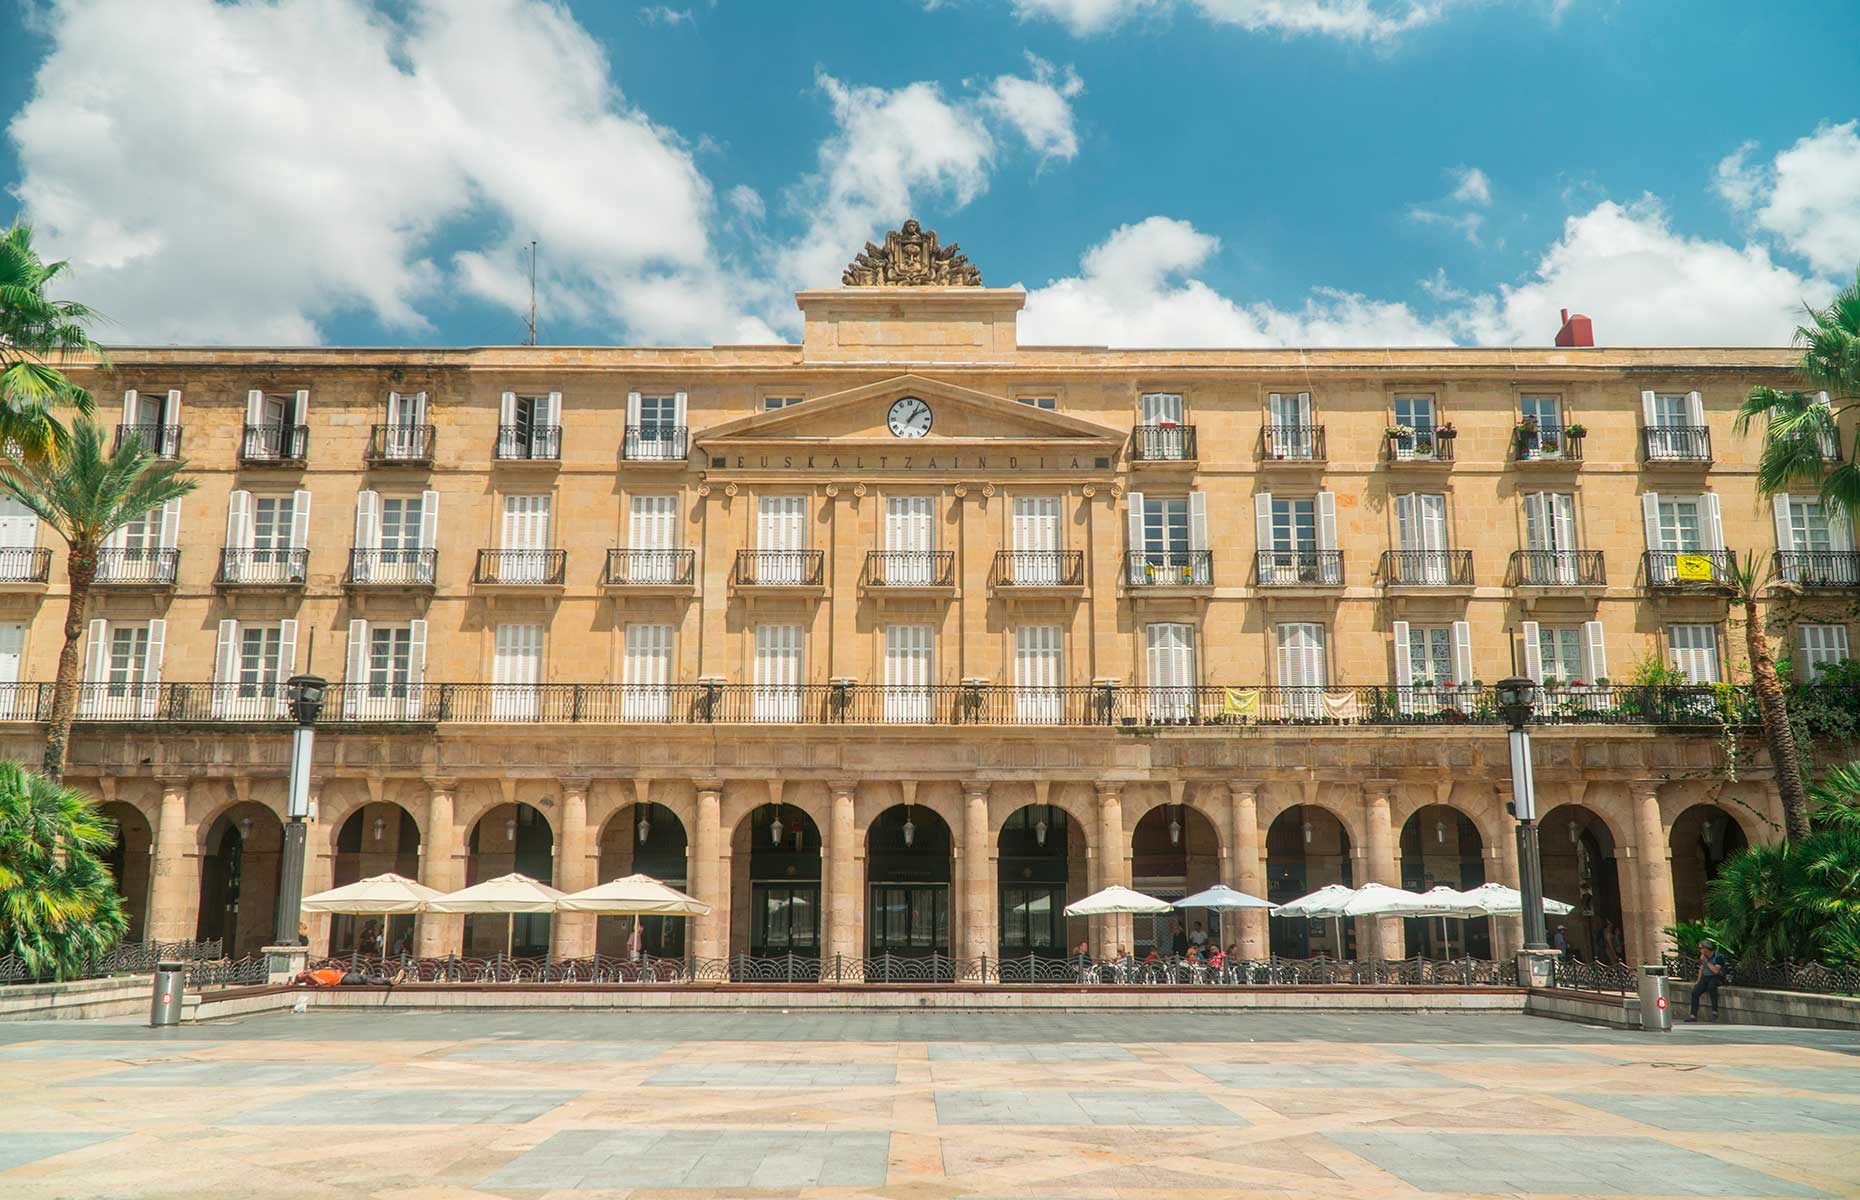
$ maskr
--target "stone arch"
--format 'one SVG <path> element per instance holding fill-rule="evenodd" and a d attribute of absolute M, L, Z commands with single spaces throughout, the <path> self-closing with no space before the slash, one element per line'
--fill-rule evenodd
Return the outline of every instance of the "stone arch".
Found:
<path fill-rule="evenodd" d="M 1727 859 L 1750 844 L 1745 827 L 1731 809 L 1717 803 L 1701 802 L 1689 805 L 1674 819 L 1668 837 L 1674 895 L 1674 913 L 1678 922 L 1703 920 L 1706 890 Z"/>
<path fill-rule="evenodd" d="M 946 814 L 947 805 L 898 803 L 879 810 L 867 824 L 864 835 L 865 865 L 866 953 L 912 957 L 952 953 L 956 905 L 954 890 L 954 825 Z"/>
<path fill-rule="evenodd" d="M 1220 833 L 1230 821 L 1229 792 L 1225 786 L 1196 783 L 1184 788 L 1180 807 L 1197 812 L 1210 823 L 1218 840 L 1224 845 L 1225 839 Z M 1126 788 L 1121 798 L 1123 823 L 1126 830 L 1134 830 L 1154 809 L 1177 804 L 1166 784 L 1134 784 Z"/>
<path fill-rule="evenodd" d="M 552 838 L 560 839 L 561 831 L 557 825 L 560 809 L 560 789 L 553 781 L 517 780 L 508 792 L 498 782 L 486 780 L 460 784 L 455 795 L 455 825 L 468 835 L 492 812 L 514 804 L 528 807 L 545 823 Z"/>
<path fill-rule="evenodd" d="M 1471 814 L 1454 804 L 1432 803 L 1412 806 L 1397 826 L 1397 854 L 1401 887 L 1421 893 L 1439 885 L 1461 891 L 1488 882 L 1488 846 L 1478 823 Z M 1403 922 L 1404 943 L 1409 953 L 1434 958 L 1461 956 L 1491 958 L 1492 950 L 1489 917 L 1470 920 L 1451 920 L 1408 918 Z"/>
<path fill-rule="evenodd" d="M 269 806 L 253 801 L 239 801 L 222 809 L 200 833 L 201 848 L 197 939 L 221 939 L 224 954 L 234 958 L 254 953 L 273 940 L 283 837 L 283 823 Z"/>
<path fill-rule="evenodd" d="M 1264 839 L 1268 886 L 1266 898 L 1279 905 L 1333 883 L 1354 886 L 1358 881 L 1355 860 L 1358 843 L 1350 827 L 1331 807 L 1318 804 L 1281 805 L 1267 824 Z M 1322 954 L 1337 958 L 1355 957 L 1355 921 L 1334 922 L 1274 916 L 1270 920 L 1270 951 L 1275 957 L 1304 958 Z"/>
<path fill-rule="evenodd" d="M 928 810 L 936 815 L 951 832 L 963 828 L 963 801 L 959 784 L 953 781 L 926 781 L 908 789 L 899 781 L 868 781 L 859 784 L 855 794 L 855 821 L 861 843 L 869 846 L 873 826 L 890 810 L 897 807 Z"/>
<path fill-rule="evenodd" d="M 136 805 L 120 799 L 114 799 L 97 805 L 100 814 L 112 822 L 114 829 L 113 843 L 108 863 L 128 921 L 124 941 L 140 942 L 146 939 L 150 893 L 154 830 L 147 815 Z"/>
<path fill-rule="evenodd" d="M 1071 786 L 1055 780 L 1046 789 L 1045 806 L 1064 812 L 1085 839 L 1088 849 L 1095 848 L 1098 832 L 1098 808 L 1089 786 Z M 992 786 L 990 795 L 991 835 L 999 845 L 1000 836 L 1010 820 L 1023 809 L 1042 806 L 1038 788 L 1030 783 L 998 782 Z M 993 815 L 998 811 L 999 820 Z"/>
<path fill-rule="evenodd" d="M 422 839 L 419 823 L 413 812 L 398 802 L 388 800 L 351 805 L 340 821 L 332 821 L 329 886 L 339 887 L 387 872 L 418 880 L 420 870 Z M 414 952 L 415 917 L 411 914 L 360 919 L 350 914 L 331 914 L 328 942 L 329 954 Z"/>
<path fill-rule="evenodd" d="M 819 956 L 824 922 L 824 804 L 815 788 L 790 785 L 783 788 L 779 805 L 770 800 L 770 791 L 764 788 L 761 803 L 738 807 L 741 815 L 729 826 L 728 844 L 731 953 L 764 956 L 796 955 L 809 958 Z"/>
<path fill-rule="evenodd" d="M 1065 917 L 1063 907 L 1089 893 L 1088 830 L 1069 807 L 1061 803 L 1045 804 L 1023 804 L 1007 814 L 996 834 L 998 943 L 1001 956 L 1063 957 L 1067 947 L 1087 939 L 1089 919 Z"/>
<path fill-rule="evenodd" d="M 1663 825 L 1670 845 L 1679 821 L 1694 809 L 1702 806 L 1715 808 L 1731 819 L 1738 828 L 1746 845 L 1761 844 L 1781 836 L 1780 801 L 1776 802 L 1778 820 L 1773 821 L 1766 813 L 1770 806 L 1767 794 L 1753 802 L 1743 794 L 1757 789 L 1751 784 L 1717 785 L 1694 783 L 1670 784 L 1662 788 L 1660 798 Z"/>
<path fill-rule="evenodd" d="M 1219 820 L 1198 807 L 1185 804 L 1179 806 L 1163 804 L 1149 806 L 1129 827 L 1132 886 L 1139 892 L 1172 902 L 1222 882 L 1222 843 Z M 1219 928 L 1219 918 L 1205 910 L 1188 910 L 1151 918 L 1137 917 L 1132 920 L 1135 953 L 1143 955 L 1153 946 L 1163 957 L 1185 952 L 1199 924 L 1202 940 L 1228 932 Z M 1224 940 L 1238 941 L 1238 924 Z"/>
<path fill-rule="evenodd" d="M 1546 897 L 1572 904 L 1575 911 L 1562 918 L 1546 918 L 1551 934 L 1562 924 L 1572 954 L 1587 961 L 1620 961 L 1626 939 L 1625 924 L 1629 912 L 1638 913 L 1639 902 L 1628 890 L 1634 881 L 1622 877 L 1619 854 L 1625 843 L 1601 811 L 1586 804 L 1562 803 L 1542 812 L 1539 821 L 1539 853 Z"/>
<path fill-rule="evenodd" d="M 597 880 L 606 882 L 635 873 L 645 873 L 680 890 L 689 891 L 691 829 L 674 809 L 653 799 L 625 803 L 613 809 L 600 826 L 597 841 Z M 642 954 L 679 959 L 685 954 L 686 921 L 682 918 L 646 918 L 639 921 Z M 615 957 L 629 954 L 635 918 L 607 916 L 596 918 L 595 953 Z"/>
<path fill-rule="evenodd" d="M 338 836 L 344 824 L 359 810 L 376 805 L 398 807 L 413 820 L 420 844 L 424 845 L 428 838 L 429 791 L 424 784 L 414 781 L 388 781 L 377 796 L 362 779 L 333 779 L 323 784 L 316 799 L 316 820 L 326 839 L 325 852 L 335 855 Z"/>
<path fill-rule="evenodd" d="M 556 833 L 544 811 L 522 800 L 481 808 L 467 828 L 465 887 L 516 871 L 545 883 L 553 882 Z M 464 916 L 464 954 L 484 958 L 504 951 L 507 945 L 517 956 L 542 956 L 550 946 L 551 913 L 504 916 L 471 913 Z"/>
<path fill-rule="evenodd" d="M 1360 784 L 1321 783 L 1313 787 L 1298 785 L 1266 784 L 1257 791 L 1257 805 L 1262 834 L 1269 832 L 1272 825 L 1288 810 L 1297 807 L 1309 807 L 1323 811 L 1338 823 L 1348 835 L 1350 846 L 1359 849 L 1367 845 L 1367 833 Z"/>

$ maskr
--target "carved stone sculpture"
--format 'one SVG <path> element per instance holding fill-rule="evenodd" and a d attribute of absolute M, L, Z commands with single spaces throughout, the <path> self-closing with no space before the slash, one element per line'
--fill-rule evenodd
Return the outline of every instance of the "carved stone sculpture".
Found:
<path fill-rule="evenodd" d="M 941 248 L 935 231 L 924 231 L 916 219 L 907 219 L 901 228 L 887 233 L 883 247 L 869 242 L 842 274 L 842 284 L 849 287 L 982 286 L 981 272 L 960 251 L 957 242 Z"/>

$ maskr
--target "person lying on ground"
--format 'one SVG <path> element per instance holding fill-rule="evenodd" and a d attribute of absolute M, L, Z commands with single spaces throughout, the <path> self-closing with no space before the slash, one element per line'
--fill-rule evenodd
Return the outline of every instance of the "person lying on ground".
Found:
<path fill-rule="evenodd" d="M 405 968 L 399 970 L 391 977 L 375 976 L 360 972 L 345 971 L 339 968 L 328 967 L 300 972 L 292 981 L 292 986 L 319 987 L 348 986 L 381 986 L 390 987 L 400 984 L 406 976 Z"/>

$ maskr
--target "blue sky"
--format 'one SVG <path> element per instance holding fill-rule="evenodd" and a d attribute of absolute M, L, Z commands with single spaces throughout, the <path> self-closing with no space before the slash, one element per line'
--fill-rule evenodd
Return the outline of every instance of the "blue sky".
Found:
<path fill-rule="evenodd" d="M 1785 340 L 1803 301 L 1821 301 L 1860 264 L 1860 4 L 1820 0 L 864 0 L 858 3 L 548 3 L 542 0 L 97 1 L 19 5 L 21 36 L 0 39 L 1 170 L 12 211 L 37 224 L 47 252 L 78 262 L 73 291 L 112 314 L 111 341 L 477 345 L 521 338 L 521 245 L 542 240 L 544 341 L 673 343 L 793 339 L 795 287 L 833 285 L 846 258 L 909 214 L 961 243 L 991 284 L 1030 289 L 1025 340 L 1142 345 L 1544 343 L 1563 304 L 1592 314 L 1602 342 L 1767 344 Z"/>

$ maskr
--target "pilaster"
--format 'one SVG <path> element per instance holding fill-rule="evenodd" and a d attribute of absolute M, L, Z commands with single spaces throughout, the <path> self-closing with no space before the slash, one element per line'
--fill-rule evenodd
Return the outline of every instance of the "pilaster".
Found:
<path fill-rule="evenodd" d="M 456 780 L 448 779 L 428 780 L 429 790 L 427 836 L 422 846 L 420 882 L 443 893 L 459 890 L 463 879 L 455 817 Z M 418 943 L 422 957 L 446 957 L 461 952 L 464 917 L 458 914 L 426 913 L 418 918 Z"/>
<path fill-rule="evenodd" d="M 856 783 L 846 780 L 830 782 L 830 805 L 828 827 L 826 831 L 827 891 L 823 905 L 826 916 L 826 952 L 829 957 L 859 958 L 861 953 L 863 907 L 856 849 L 855 801 Z"/>
<path fill-rule="evenodd" d="M 153 901 L 148 919 L 149 937 L 159 942 L 192 940 L 198 931 L 200 878 L 195 829 L 188 822 L 186 808 L 189 780 L 181 777 L 161 777 L 161 798 L 155 838 Z"/>
<path fill-rule="evenodd" d="M 721 959 L 727 944 L 728 897 L 725 893 L 721 854 L 721 822 L 720 811 L 722 784 L 720 780 L 701 780 L 697 782 L 696 807 L 696 829 L 692 847 L 693 896 L 710 906 L 710 913 L 692 919 L 692 954 L 699 959 Z"/>
<path fill-rule="evenodd" d="M 1671 947 L 1671 941 L 1663 930 L 1675 922 L 1675 905 L 1669 848 L 1659 805 L 1659 782 L 1650 780 L 1631 781 L 1629 787 L 1636 842 L 1636 890 L 1641 898 L 1641 929 L 1637 962 L 1657 964 Z"/>
<path fill-rule="evenodd" d="M 964 784 L 963 859 L 964 920 L 963 958 L 998 957 L 998 924 L 994 878 L 995 853 L 990 834 L 989 807 L 990 785 L 983 781 Z"/>
<path fill-rule="evenodd" d="M 1100 781 L 1095 787 L 1098 806 L 1101 864 L 1099 878 L 1100 887 L 1130 886 L 1130 854 L 1126 843 L 1121 810 L 1122 783 Z M 1126 914 L 1095 917 L 1099 960 L 1103 961 L 1114 957 L 1120 947 L 1134 953 L 1131 918 Z"/>
<path fill-rule="evenodd" d="M 1400 872 L 1396 854 L 1396 841 L 1392 823 L 1390 795 L 1394 784 L 1386 780 L 1369 780 L 1362 784 L 1367 846 L 1367 867 L 1370 881 L 1390 887 L 1400 887 Z M 1379 917 L 1359 924 L 1359 946 L 1365 924 L 1374 931 L 1376 954 L 1386 960 L 1398 960 L 1405 957 L 1405 941 L 1402 919 L 1398 917 Z"/>
<path fill-rule="evenodd" d="M 561 820 L 562 835 L 556 847 L 555 886 L 568 893 L 584 890 L 596 883 L 587 818 L 588 781 L 584 779 L 563 780 Z M 573 959 L 590 957 L 594 954 L 597 916 L 591 913 L 560 912 L 555 915 L 553 929 L 556 957 Z"/>
<path fill-rule="evenodd" d="M 1229 784 L 1232 857 L 1232 878 L 1229 885 L 1242 893 L 1267 900 L 1268 883 L 1263 848 L 1263 835 L 1259 826 L 1256 787 L 1249 783 Z M 1244 909 L 1239 914 L 1239 946 L 1242 957 L 1257 961 L 1270 956 L 1269 912 L 1265 909 Z"/>

